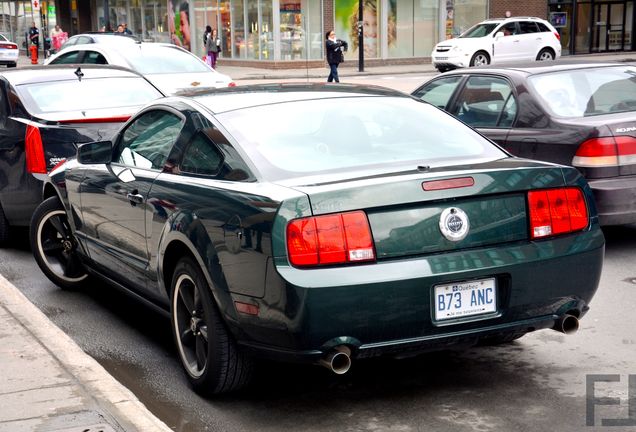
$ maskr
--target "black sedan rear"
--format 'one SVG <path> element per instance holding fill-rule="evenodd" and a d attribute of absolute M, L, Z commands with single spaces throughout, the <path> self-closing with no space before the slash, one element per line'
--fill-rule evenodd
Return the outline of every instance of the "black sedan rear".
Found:
<path fill-rule="evenodd" d="M 145 104 L 164 95 L 141 75 L 123 68 L 99 66 L 68 66 L 53 67 L 29 67 L 4 72 L 0 77 L 0 244 L 7 241 L 10 226 L 28 226 L 33 212 L 41 200 L 42 180 L 53 167 L 65 158 L 75 155 L 78 144 L 91 141 L 110 138 L 129 117 Z"/>
<path fill-rule="evenodd" d="M 549 65 L 535 64 L 505 67 L 484 67 L 447 73 L 437 76 L 413 92 L 413 95 L 447 111 L 493 140 L 516 156 L 571 165 L 583 173 L 593 190 L 602 226 L 636 223 L 636 67 L 622 64 L 563 62 Z"/>

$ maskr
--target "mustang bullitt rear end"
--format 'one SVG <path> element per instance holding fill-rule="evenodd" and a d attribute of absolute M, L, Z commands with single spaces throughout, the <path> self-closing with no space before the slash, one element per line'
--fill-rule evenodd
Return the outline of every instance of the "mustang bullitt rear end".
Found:
<path fill-rule="evenodd" d="M 351 181 L 335 185 L 301 187 L 306 196 L 283 204 L 273 229 L 275 259 L 269 270 L 265 298 L 255 301 L 260 315 L 251 323 L 258 328 L 252 342 L 243 342 L 274 356 L 320 361 L 338 373 L 345 373 L 353 359 L 385 354 L 404 355 L 454 346 L 511 341 L 533 330 L 551 328 L 568 334 L 577 330 L 579 319 L 586 313 L 599 282 L 604 252 L 604 238 L 598 224 L 590 189 L 573 168 L 547 167 L 533 162 L 507 159 L 452 173 L 426 173 L 404 177 Z"/>

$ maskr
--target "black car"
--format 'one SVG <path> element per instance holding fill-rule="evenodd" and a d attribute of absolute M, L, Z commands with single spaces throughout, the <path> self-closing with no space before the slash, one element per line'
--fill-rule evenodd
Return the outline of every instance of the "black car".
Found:
<path fill-rule="evenodd" d="M 451 116 L 405 94 L 382 88 L 319 84 L 284 84 L 224 89 L 191 97 L 165 98 L 147 105 L 109 141 L 82 144 L 76 156 L 52 172 L 44 188 L 44 202 L 36 209 L 31 225 L 31 245 L 37 263 L 50 280 L 64 288 L 82 288 L 90 275 L 97 276 L 169 313 L 178 354 L 193 388 L 203 393 L 218 393 L 239 388 L 248 382 L 254 356 L 320 364 L 339 374 L 347 373 L 352 361 L 382 355 L 406 355 L 453 346 L 509 342 L 535 330 L 552 328 L 567 333 L 575 332 L 598 286 L 605 243 L 588 184 L 578 171 L 571 167 L 515 158 Z"/>
<path fill-rule="evenodd" d="M 602 225 L 616 225 L 636 223 L 636 67 L 623 64 L 604 63 L 556 62 L 549 65 L 538 63 L 505 67 L 492 66 L 460 70 L 436 76 L 411 94 L 453 114 L 516 156 L 575 166 L 585 176 L 593 190 Z"/>
<path fill-rule="evenodd" d="M 120 67 L 86 66 L 81 67 L 64 65 L 55 67 L 28 67 L 7 71 L 0 75 L 0 244 L 7 241 L 10 226 L 29 226 L 33 211 L 41 201 L 42 181 L 53 167 L 65 158 L 75 155 L 78 144 L 94 140 L 107 139 L 133 114 L 149 102 L 164 95 L 138 73 Z"/>

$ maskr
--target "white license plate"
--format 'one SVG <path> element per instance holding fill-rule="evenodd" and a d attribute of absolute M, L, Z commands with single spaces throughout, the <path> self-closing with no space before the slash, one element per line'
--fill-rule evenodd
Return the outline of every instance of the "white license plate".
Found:
<path fill-rule="evenodd" d="M 435 60 L 439 61 L 443 61 L 448 60 L 448 57 L 435 57 Z"/>
<path fill-rule="evenodd" d="M 436 320 L 442 320 L 458 318 L 491 313 L 496 311 L 496 287 L 494 278 L 434 286 L 434 308 Z"/>

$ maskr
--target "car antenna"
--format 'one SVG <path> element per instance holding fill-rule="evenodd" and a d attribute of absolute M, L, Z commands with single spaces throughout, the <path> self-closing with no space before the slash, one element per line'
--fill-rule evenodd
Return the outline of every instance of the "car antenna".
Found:
<path fill-rule="evenodd" d="M 81 67 L 78 67 L 74 73 L 78 78 L 78 79 L 81 83 L 81 80 L 84 75 L 84 74 L 81 69 Z"/>

